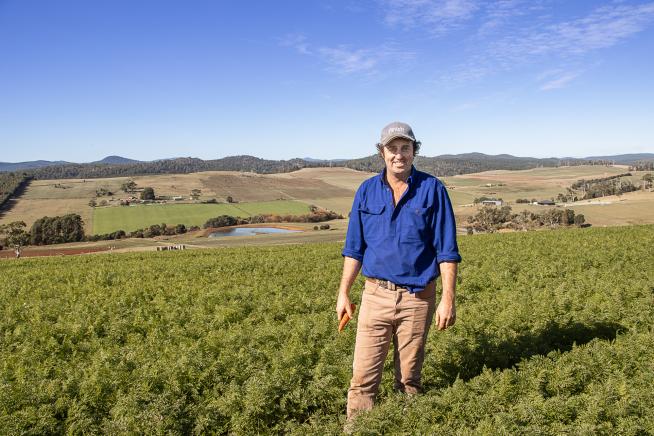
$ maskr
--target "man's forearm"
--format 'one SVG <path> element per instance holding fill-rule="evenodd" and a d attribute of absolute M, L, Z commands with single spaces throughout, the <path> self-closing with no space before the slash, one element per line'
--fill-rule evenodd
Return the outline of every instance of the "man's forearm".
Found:
<path fill-rule="evenodd" d="M 454 262 L 443 262 L 439 264 L 442 286 L 443 290 L 442 299 L 446 300 L 455 301 L 455 296 L 456 280 L 458 263 Z"/>
<path fill-rule="evenodd" d="M 361 268 L 361 262 L 356 259 L 345 256 L 344 259 L 344 263 L 342 276 L 341 283 L 339 288 L 339 292 L 343 293 L 348 294 Z"/>

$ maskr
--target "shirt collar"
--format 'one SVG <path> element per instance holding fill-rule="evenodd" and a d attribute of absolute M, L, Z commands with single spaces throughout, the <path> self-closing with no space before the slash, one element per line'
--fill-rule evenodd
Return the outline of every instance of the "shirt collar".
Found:
<path fill-rule="evenodd" d="M 407 181 L 408 184 L 411 185 L 415 178 L 416 174 L 416 170 L 414 165 L 412 163 L 411 171 Z M 386 185 L 385 177 L 386 173 L 386 167 L 384 167 L 380 173 L 378 177 L 382 186 Z"/>

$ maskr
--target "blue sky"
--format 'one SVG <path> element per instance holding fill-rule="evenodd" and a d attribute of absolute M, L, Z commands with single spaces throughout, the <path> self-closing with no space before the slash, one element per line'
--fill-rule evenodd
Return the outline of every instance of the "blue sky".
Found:
<path fill-rule="evenodd" d="M 41 159 L 85 162 L 113 154 L 144 160 L 181 156 L 211 159 L 243 153 L 276 160 L 296 157 L 351 158 L 372 155 L 381 127 L 393 120 L 409 122 L 422 142 L 422 155 L 474 152 L 544 157 L 581 156 L 654 151 L 654 1 L 441 0 L 189 1 L 56 1 L 0 0 L 0 161 L 11 162 Z"/>

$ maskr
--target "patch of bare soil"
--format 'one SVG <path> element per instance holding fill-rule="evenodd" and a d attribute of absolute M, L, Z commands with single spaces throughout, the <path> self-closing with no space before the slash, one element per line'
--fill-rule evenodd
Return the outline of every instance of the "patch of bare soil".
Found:
<path fill-rule="evenodd" d="M 21 257 L 34 257 L 51 256 L 72 255 L 87 254 L 105 251 L 109 251 L 109 247 L 87 247 L 85 248 L 27 248 L 22 250 Z M 15 252 L 12 250 L 2 250 L 0 253 L 0 259 L 6 259 L 15 258 Z"/>

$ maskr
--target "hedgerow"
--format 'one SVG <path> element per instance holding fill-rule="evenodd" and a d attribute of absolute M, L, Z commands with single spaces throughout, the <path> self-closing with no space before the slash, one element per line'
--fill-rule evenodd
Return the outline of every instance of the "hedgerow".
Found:
<path fill-rule="evenodd" d="M 355 330 L 354 322 L 338 335 L 333 304 L 342 266 L 339 243 L 290 246 L 22 259 L 0 262 L 0 428 L 7 434 L 77 433 L 264 434 L 338 434 L 343 427 L 346 389 L 350 379 Z M 460 266 L 457 325 L 443 332 L 431 329 L 423 375 L 424 395 L 408 398 L 392 392 L 392 362 L 388 359 L 377 406 L 371 412 L 360 415 L 353 431 L 363 434 L 390 433 L 431 434 L 594 434 L 644 434 L 654 432 L 654 335 L 654 270 L 651 265 L 654 226 L 599 229 L 565 229 L 553 231 L 460 237 L 463 262 Z M 357 279 L 352 299 L 358 303 L 363 280 Z"/>

